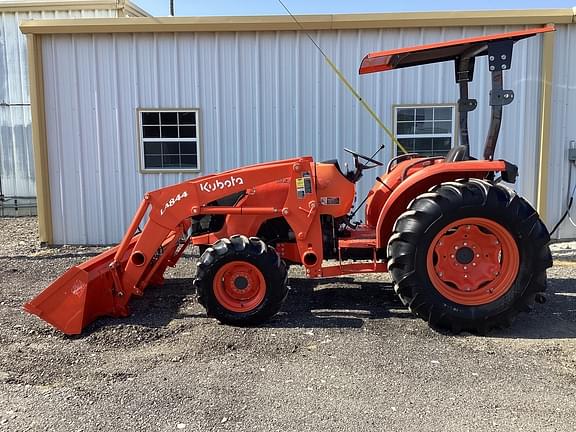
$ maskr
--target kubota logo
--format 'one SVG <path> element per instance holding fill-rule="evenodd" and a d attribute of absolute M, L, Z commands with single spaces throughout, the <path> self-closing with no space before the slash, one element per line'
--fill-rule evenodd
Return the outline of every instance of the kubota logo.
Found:
<path fill-rule="evenodd" d="M 207 181 L 203 183 L 200 183 L 200 190 L 204 192 L 209 192 L 207 193 L 213 192 L 217 190 L 222 190 L 226 188 L 230 188 L 237 185 L 243 185 L 244 183 L 243 178 L 239 177 L 230 176 L 230 178 L 225 180 L 216 180 L 211 182 Z"/>

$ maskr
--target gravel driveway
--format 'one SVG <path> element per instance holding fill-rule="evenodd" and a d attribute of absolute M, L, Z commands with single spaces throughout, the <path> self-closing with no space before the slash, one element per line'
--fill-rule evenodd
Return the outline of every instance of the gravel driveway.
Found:
<path fill-rule="evenodd" d="M 576 421 L 576 265 L 570 244 L 557 246 L 555 267 L 549 270 L 548 302 L 517 318 L 512 328 L 484 336 L 440 334 L 409 313 L 396 300 L 387 275 L 337 278 L 321 281 L 308 281 L 291 269 L 291 291 L 280 315 L 266 326 L 245 329 L 223 326 L 205 316 L 191 286 L 194 266 L 192 257 L 185 259 L 167 275 L 171 278 L 164 287 L 148 289 L 144 297 L 132 302 L 133 315 L 126 319 L 100 319 L 81 337 L 66 337 L 22 310 L 21 305 L 41 290 L 63 271 L 101 249 L 68 247 L 45 249 L 38 248 L 35 218 L 4 219 L 0 219 L 0 430 L 15 431 L 129 431 L 229 431 L 358 431 L 381 430 L 416 431 L 573 430 Z"/>

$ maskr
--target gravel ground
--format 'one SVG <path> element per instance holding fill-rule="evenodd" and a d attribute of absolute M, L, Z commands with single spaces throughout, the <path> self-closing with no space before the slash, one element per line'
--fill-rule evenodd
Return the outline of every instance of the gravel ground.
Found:
<path fill-rule="evenodd" d="M 291 291 L 281 314 L 266 326 L 245 329 L 223 326 L 206 317 L 192 290 L 193 259 L 183 259 L 164 287 L 148 289 L 144 297 L 132 302 L 133 315 L 126 319 L 100 319 L 80 337 L 65 337 L 35 317 L 23 312 L 21 306 L 65 270 L 101 249 L 66 247 L 47 249 L 38 248 L 35 218 L 0 219 L 0 429 L 14 431 L 178 430 L 305 431 L 432 430 L 476 431 L 511 430 L 574 430 L 576 419 L 576 303 L 574 244 L 554 245 L 555 255 L 561 258 L 549 272 L 548 302 L 516 320 L 512 328 L 485 336 L 439 334 L 407 312 L 395 299 L 388 277 L 381 275 L 310 281 L 291 270 Z"/>

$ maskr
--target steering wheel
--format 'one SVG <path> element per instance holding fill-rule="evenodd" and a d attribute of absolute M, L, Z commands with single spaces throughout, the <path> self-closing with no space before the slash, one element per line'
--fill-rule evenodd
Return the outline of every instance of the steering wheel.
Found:
<path fill-rule="evenodd" d="M 344 148 L 344 152 L 345 151 L 353 155 L 354 159 L 355 167 L 355 172 L 351 173 L 349 179 L 355 183 L 362 177 L 363 170 L 374 168 L 380 166 L 384 164 L 367 156 L 356 152 L 347 148 Z M 360 162 L 360 158 L 361 159 L 374 165 L 369 165 L 368 163 L 364 163 Z"/>
<path fill-rule="evenodd" d="M 383 163 L 365 155 L 361 154 L 347 148 L 343 148 L 345 149 L 343 150 L 353 155 L 357 168 L 359 164 L 359 159 L 362 159 L 368 162 L 370 162 L 374 164 L 373 166 L 362 164 L 362 169 L 366 169 L 373 168 L 377 166 L 383 166 Z"/>

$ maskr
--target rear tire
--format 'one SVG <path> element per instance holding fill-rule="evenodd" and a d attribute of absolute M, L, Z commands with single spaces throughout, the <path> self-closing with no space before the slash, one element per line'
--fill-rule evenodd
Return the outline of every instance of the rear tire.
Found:
<path fill-rule="evenodd" d="M 203 253 L 199 260 L 195 282 L 199 301 L 206 309 L 208 316 L 216 318 L 222 323 L 234 325 L 255 325 L 265 322 L 279 311 L 287 294 L 287 273 L 286 266 L 274 249 L 255 236 L 250 238 L 243 235 L 235 235 L 228 238 L 220 239 Z"/>
<path fill-rule="evenodd" d="M 509 188 L 482 180 L 472 179 L 441 184 L 416 198 L 396 222 L 388 246 L 388 267 L 395 284 L 395 291 L 406 306 L 417 315 L 435 327 L 446 328 L 456 333 L 465 330 L 482 334 L 495 327 L 506 327 L 519 312 L 530 310 L 537 294 L 546 290 L 546 269 L 553 264 L 548 244 L 550 239 L 547 229 L 532 206 Z"/>

